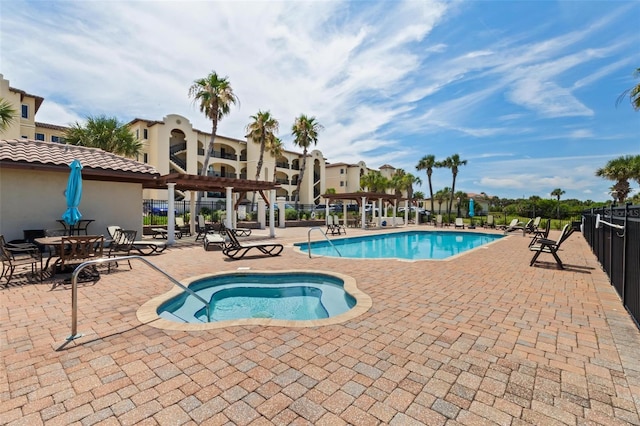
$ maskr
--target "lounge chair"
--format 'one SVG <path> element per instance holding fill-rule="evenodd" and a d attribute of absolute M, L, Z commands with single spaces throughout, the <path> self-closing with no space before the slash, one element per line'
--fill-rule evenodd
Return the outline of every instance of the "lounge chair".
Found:
<path fill-rule="evenodd" d="M 115 232 L 108 247 L 107 257 L 111 258 L 112 257 L 129 256 L 138 231 L 132 230 L 125 230 L 118 228 Z M 133 269 L 129 259 L 127 261 L 130 269 Z M 108 273 L 110 273 L 111 263 L 108 263 Z M 116 267 L 119 265 L 116 261 Z"/>
<path fill-rule="evenodd" d="M 541 222 L 541 218 L 542 217 L 538 216 L 533 221 L 530 226 L 531 231 L 529 232 L 531 233 L 535 232 L 539 230 L 539 226 Z"/>
<path fill-rule="evenodd" d="M 509 232 L 513 230 L 518 229 L 517 227 L 521 226 L 520 224 L 522 223 L 516 218 L 512 220 L 509 225 L 504 225 L 500 226 L 500 229 L 505 231 L 505 233 Z"/>
<path fill-rule="evenodd" d="M 437 214 L 439 215 L 436 215 L 434 225 L 436 227 L 443 227 L 443 219 L 441 214 Z"/>
<path fill-rule="evenodd" d="M 496 225 L 495 224 L 494 216 L 492 215 L 488 215 L 487 218 L 486 222 L 484 225 L 485 228 L 495 228 Z"/>
<path fill-rule="evenodd" d="M 333 215 L 330 214 L 326 216 L 326 224 L 327 228 L 325 234 L 329 234 L 330 232 L 333 236 L 336 232 L 334 222 Z"/>
<path fill-rule="evenodd" d="M 242 259 L 250 250 L 255 249 L 259 251 L 264 255 L 271 256 L 277 256 L 283 251 L 283 244 L 273 243 L 263 243 L 241 244 L 238 240 L 236 234 L 227 230 L 225 232 L 230 242 L 226 244 L 222 250 L 223 254 L 224 254 L 232 259 Z"/>
<path fill-rule="evenodd" d="M 221 222 L 220 231 L 221 234 L 228 231 L 228 232 L 232 233 L 236 236 L 242 237 L 249 236 L 251 235 L 252 229 L 248 228 L 227 228 L 224 223 L 225 222 Z"/>
<path fill-rule="evenodd" d="M 540 239 L 532 246 L 529 249 L 536 252 L 530 262 L 530 266 L 533 266 L 540 254 L 544 252 L 547 253 L 551 253 L 556 261 L 560 269 L 564 269 L 563 264 L 557 253 L 561 245 L 574 231 L 570 224 L 566 224 L 563 228 L 558 240 Z"/>
<path fill-rule="evenodd" d="M 197 241 L 201 238 L 203 238 L 203 240 L 206 234 L 215 232 L 213 225 L 207 225 L 206 223 L 203 215 L 198 215 L 197 218 L 196 231 L 197 229 L 196 241 Z"/>
<path fill-rule="evenodd" d="M 131 249 L 135 250 L 141 255 L 145 256 L 155 254 L 159 254 L 165 250 L 169 246 L 164 242 L 152 240 L 137 240 L 133 242 Z M 112 225 L 107 227 L 108 232 L 111 239 L 114 239 L 116 230 L 121 228 L 116 225 Z"/>
<path fill-rule="evenodd" d="M 455 221 L 454 225 L 454 229 L 456 228 L 460 228 L 464 229 L 465 227 L 464 223 L 462 218 L 456 218 Z"/>
<path fill-rule="evenodd" d="M 204 234 L 203 239 L 203 246 L 206 252 L 211 245 L 218 246 L 222 249 L 226 246 L 227 240 L 224 235 L 219 234 L 211 232 Z"/>
<path fill-rule="evenodd" d="M 39 271 L 39 278 L 41 282 L 43 277 L 42 258 L 42 253 L 37 245 L 29 243 L 24 243 L 14 244 L 5 242 L 3 235 L 0 235 L 0 260 L 2 264 L 2 272 L 0 275 L 0 280 L 4 277 L 6 280 L 6 286 L 8 287 L 16 268 L 30 266 L 32 274 L 35 276 L 38 271 L 38 263 L 40 264 Z"/>
<path fill-rule="evenodd" d="M 190 225 L 185 223 L 184 219 L 181 217 L 176 217 L 175 220 L 175 224 L 176 228 L 174 228 L 182 234 L 182 235 L 191 236 L 191 232 Z"/>

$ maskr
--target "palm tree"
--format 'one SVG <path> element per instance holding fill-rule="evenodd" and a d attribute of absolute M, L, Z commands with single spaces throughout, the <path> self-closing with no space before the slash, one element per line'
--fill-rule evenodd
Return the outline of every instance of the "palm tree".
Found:
<path fill-rule="evenodd" d="M 312 144 L 317 146 L 318 134 L 323 128 L 321 124 L 317 122 L 315 117 L 309 117 L 304 114 L 299 115 L 295 120 L 292 127 L 292 134 L 294 137 L 293 144 L 303 149 L 302 158 L 302 163 L 296 190 L 295 201 L 296 209 L 298 204 L 300 190 L 306 166 L 307 153 L 308 149 Z"/>
<path fill-rule="evenodd" d="M 450 188 L 446 187 L 441 190 L 437 191 L 435 195 L 434 193 L 434 198 L 438 201 L 439 205 L 439 209 L 438 213 L 441 214 L 441 207 L 443 202 L 449 198 Z"/>
<path fill-rule="evenodd" d="M 199 102 L 199 110 L 204 113 L 206 117 L 210 119 L 212 123 L 212 128 L 210 140 L 201 171 L 201 175 L 206 176 L 208 172 L 208 167 L 211 156 L 214 150 L 214 143 L 217 131 L 219 120 L 230 113 L 230 106 L 239 102 L 230 85 L 228 77 L 221 78 L 214 70 L 207 77 L 195 80 L 188 92 L 189 97 L 193 97 L 193 102 Z M 202 193 L 198 191 L 198 201 L 201 201 Z"/>
<path fill-rule="evenodd" d="M 410 173 L 406 173 L 403 169 L 396 169 L 392 177 L 391 181 L 391 185 L 394 189 L 397 197 L 401 197 L 403 191 L 406 191 L 410 206 L 414 205 L 413 204 L 413 184 L 420 184 L 423 182 L 419 178 L 415 176 Z"/>
<path fill-rule="evenodd" d="M 8 101 L 4 99 L 0 98 L 0 131 L 6 130 L 12 123 L 15 118 L 16 112 Z"/>
<path fill-rule="evenodd" d="M 618 203 L 623 203 L 631 192 L 629 183 L 629 179 L 636 179 L 640 183 L 638 176 L 638 169 L 640 166 L 640 155 L 634 156 L 628 155 L 626 156 L 622 156 L 609 161 L 604 168 L 597 169 L 595 173 L 596 176 L 603 177 L 610 180 L 616 181 L 612 188 L 617 194 Z"/>
<path fill-rule="evenodd" d="M 255 180 L 259 180 L 262 169 L 264 157 L 264 152 L 267 146 L 275 137 L 275 133 L 277 133 L 279 128 L 279 122 L 273 117 L 269 111 L 258 111 L 257 114 L 250 117 L 253 121 L 246 128 L 248 135 L 254 142 L 260 144 L 260 153 L 256 171 Z"/>
<path fill-rule="evenodd" d="M 561 195 L 565 194 L 565 191 L 559 188 L 557 188 L 553 190 L 550 195 L 553 196 L 555 196 L 557 199 L 557 217 L 559 220 L 560 216 L 560 199 Z"/>
<path fill-rule="evenodd" d="M 431 179 L 434 166 L 435 168 L 437 163 L 434 155 L 425 155 L 419 162 L 416 167 L 417 171 L 425 170 L 427 175 L 429 188 L 431 208 L 431 212 L 435 211 L 434 210 L 433 194 L 432 181 Z"/>
<path fill-rule="evenodd" d="M 616 102 L 616 106 L 618 104 L 628 95 L 630 101 L 632 106 L 636 111 L 640 111 L 640 82 L 638 84 L 631 88 L 624 91 L 618 98 Z M 640 68 L 637 68 L 634 72 L 634 77 L 636 78 L 640 77 Z"/>
<path fill-rule="evenodd" d="M 142 142 L 134 136 L 125 123 L 120 123 L 116 117 L 106 117 L 105 115 L 96 117 L 88 116 L 84 125 L 76 122 L 66 129 L 64 135 L 65 140 L 67 144 L 98 148 L 105 151 L 128 157 L 134 157 L 140 154 L 142 150 Z"/>
<path fill-rule="evenodd" d="M 451 169 L 452 174 L 453 178 L 452 185 L 448 207 L 448 214 L 450 214 L 452 207 L 453 200 L 455 191 L 455 185 L 456 179 L 458 172 L 459 167 L 467 164 L 467 160 L 461 160 L 458 154 L 453 154 L 452 156 L 448 157 L 442 162 L 441 162 L 439 167 L 443 167 Z"/>
<path fill-rule="evenodd" d="M 363 190 L 366 188 L 368 192 L 384 192 L 389 186 L 389 180 L 383 176 L 379 171 L 370 171 L 365 175 L 361 176 L 360 181 L 360 186 Z"/>
<path fill-rule="evenodd" d="M 275 158 L 276 164 L 278 159 L 282 154 L 284 150 L 284 146 L 280 138 L 273 136 L 272 140 L 268 143 L 267 148 L 271 156 Z M 274 184 L 276 181 L 277 166 L 274 164 L 273 179 Z"/>

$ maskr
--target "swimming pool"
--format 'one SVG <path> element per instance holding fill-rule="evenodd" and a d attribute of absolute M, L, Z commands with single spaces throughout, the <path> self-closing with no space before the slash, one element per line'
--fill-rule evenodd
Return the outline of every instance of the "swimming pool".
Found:
<path fill-rule="evenodd" d="M 363 313 L 371 307 L 371 299 L 365 294 L 358 290 L 354 279 L 343 274 L 314 271 L 241 271 L 206 275 L 192 278 L 185 285 L 211 304 L 211 323 L 207 317 L 207 309 L 199 299 L 177 287 L 170 292 L 144 304 L 138 312 L 138 318 L 158 328 L 189 330 L 206 329 L 245 324 L 291 326 L 298 327 L 334 324 L 345 321 Z"/>
<path fill-rule="evenodd" d="M 338 239 L 333 239 L 330 243 L 326 241 L 311 242 L 311 255 L 321 256 L 340 257 L 331 244 L 338 250 L 343 258 L 375 259 L 392 258 L 406 260 L 445 259 L 500 239 L 502 235 L 495 234 L 448 231 L 406 231 L 391 233 L 379 233 L 363 236 Z M 308 252 L 308 242 L 294 244 L 303 252 Z"/>

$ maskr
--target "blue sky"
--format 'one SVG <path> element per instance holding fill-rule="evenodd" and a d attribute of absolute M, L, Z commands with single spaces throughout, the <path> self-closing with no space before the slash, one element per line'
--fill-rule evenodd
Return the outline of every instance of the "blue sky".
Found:
<path fill-rule="evenodd" d="M 619 155 L 640 154 L 640 112 L 634 112 L 627 99 L 616 107 L 617 96 L 638 82 L 632 72 L 640 66 L 640 1 L 355 1 L 295 1 L 281 2 L 201 1 L 197 2 L 145 1 L 0 1 L 0 72 L 15 87 L 46 98 L 36 120 L 64 126 L 90 115 L 106 114 L 127 122 L 135 117 L 157 120 L 174 113 L 188 117 L 197 129 L 210 131 L 211 126 L 187 95 L 190 84 L 214 70 L 229 79 L 241 103 L 220 122 L 218 133 L 242 140 L 251 115 L 267 109 L 280 121 L 280 135 L 287 149 L 294 149 L 289 131 L 294 118 L 302 113 L 314 116 L 324 127 L 317 146 L 331 163 L 364 161 L 374 169 L 386 163 L 415 174 L 424 181 L 419 189 L 428 194 L 425 174 L 414 169 L 422 155 L 433 154 L 438 161 L 456 153 L 469 164 L 460 168 L 456 190 L 514 198 L 536 195 L 547 199 L 555 187 L 567 191 L 563 197 L 607 201 L 610 182 L 594 176 L 595 170 Z M 433 175 L 434 191 L 451 185 L 451 171 L 437 168 Z"/>

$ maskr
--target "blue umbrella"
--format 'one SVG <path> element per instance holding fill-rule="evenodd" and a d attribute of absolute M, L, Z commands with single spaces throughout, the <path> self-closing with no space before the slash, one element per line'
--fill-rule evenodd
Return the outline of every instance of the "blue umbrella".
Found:
<path fill-rule="evenodd" d="M 67 209 L 62 216 L 62 219 L 70 226 L 76 225 L 82 217 L 82 215 L 78 209 L 82 195 L 82 176 L 81 171 L 83 167 L 79 160 L 74 160 L 69 166 L 71 169 L 65 193 L 67 202 Z"/>
<path fill-rule="evenodd" d="M 474 217 L 475 213 L 474 205 L 474 201 L 472 197 L 469 202 L 469 215 L 472 219 Z"/>

